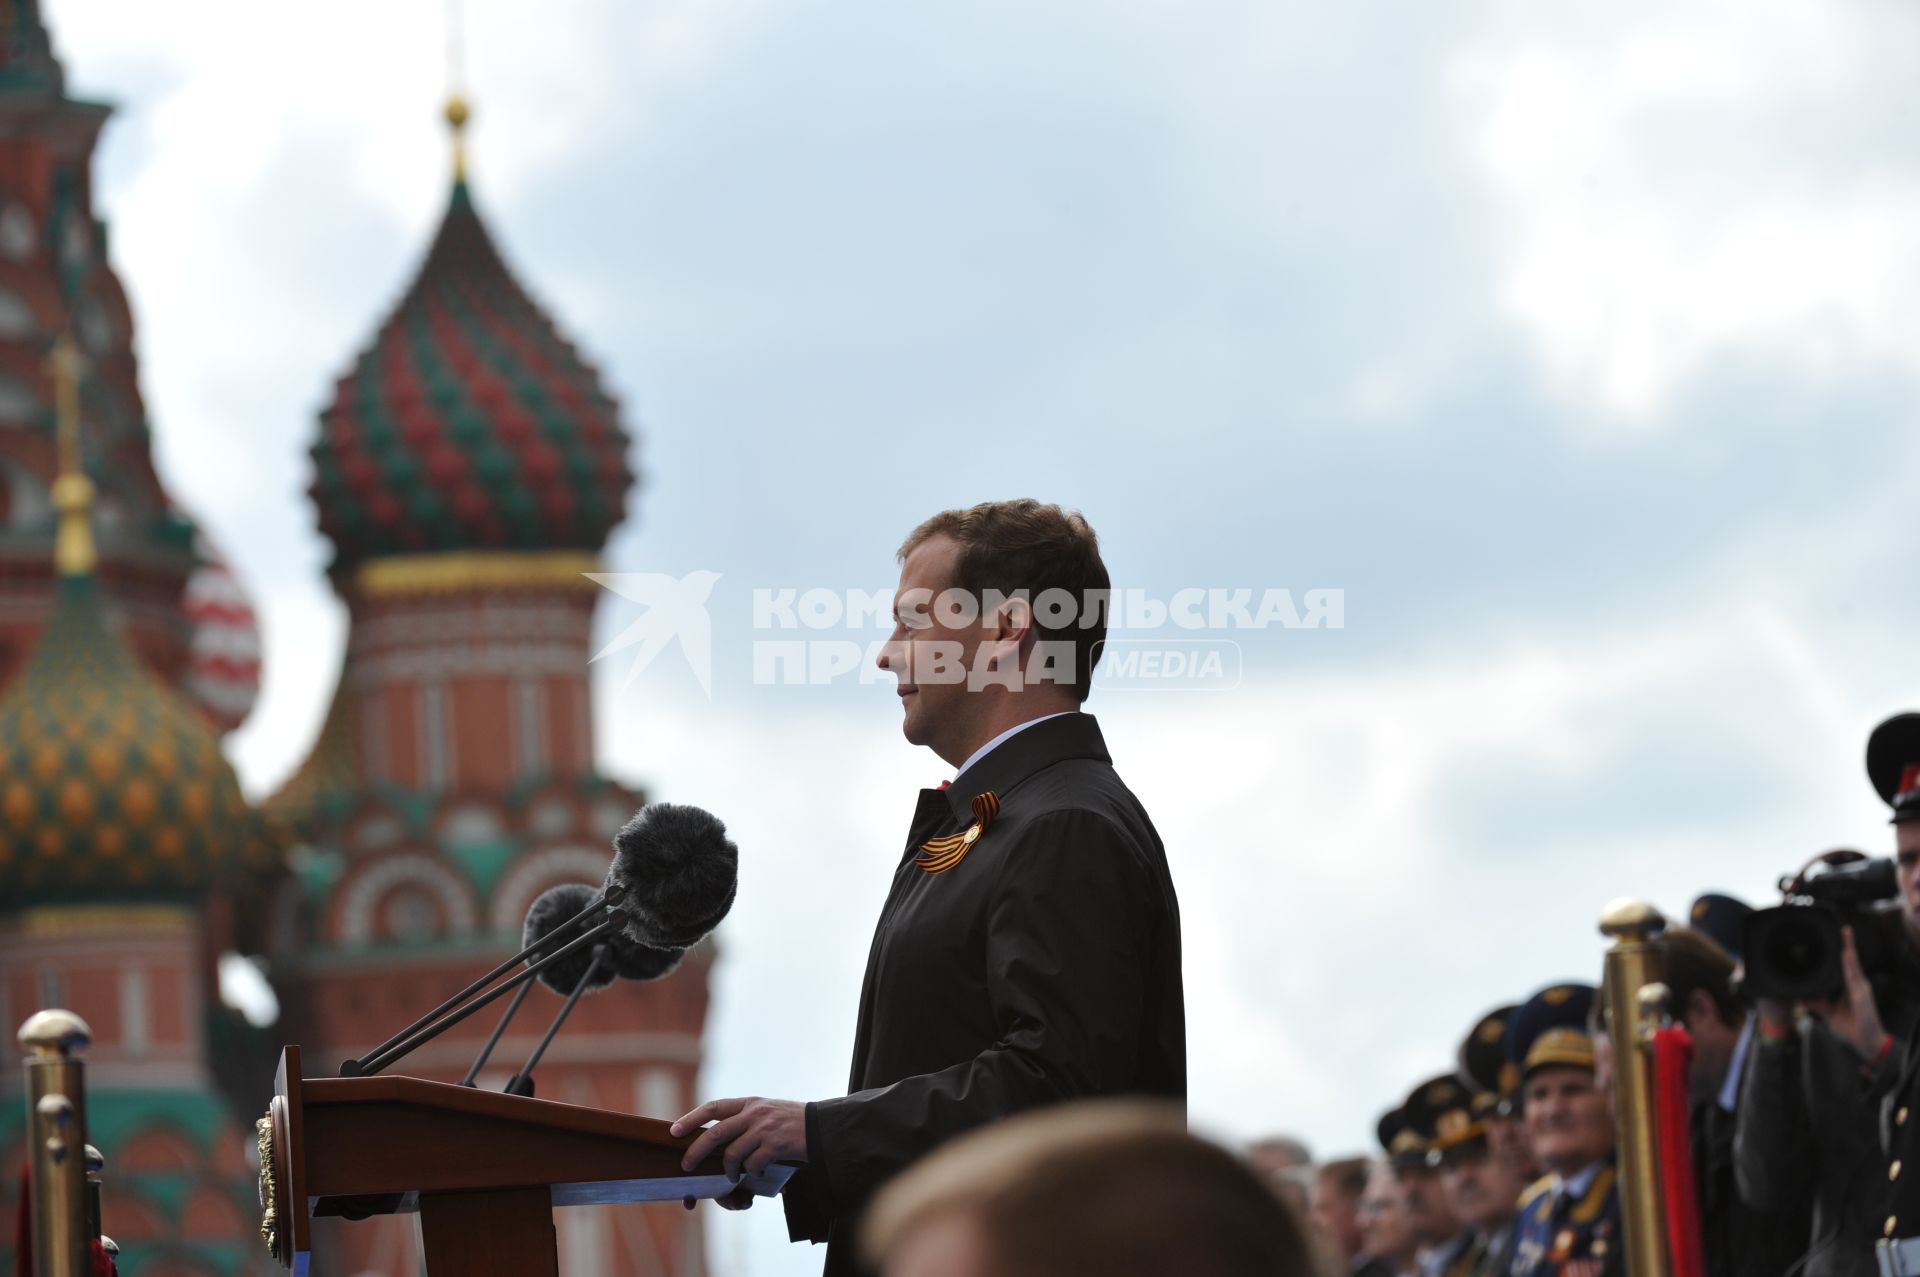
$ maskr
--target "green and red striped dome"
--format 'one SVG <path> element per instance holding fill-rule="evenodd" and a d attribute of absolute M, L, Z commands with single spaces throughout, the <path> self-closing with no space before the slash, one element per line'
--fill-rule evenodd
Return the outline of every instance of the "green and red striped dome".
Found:
<path fill-rule="evenodd" d="M 447 212 L 417 277 L 321 415 L 321 434 L 312 451 L 316 472 L 312 491 L 323 532 L 335 543 L 335 571 L 376 556 L 456 550 L 599 549 L 620 519 L 633 477 L 627 458 L 629 438 L 596 375 L 512 277 L 475 209 L 464 181 L 455 183 Z"/>

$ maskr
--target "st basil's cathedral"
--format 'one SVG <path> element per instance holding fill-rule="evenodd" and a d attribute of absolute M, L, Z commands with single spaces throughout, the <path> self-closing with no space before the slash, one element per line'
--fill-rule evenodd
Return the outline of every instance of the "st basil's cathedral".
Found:
<path fill-rule="evenodd" d="M 132 318 L 93 205 L 92 150 L 111 109 L 70 97 L 38 0 L 0 0 L 0 1022 L 10 1030 L 38 1008 L 64 1006 L 89 1024 L 87 1126 L 106 1163 L 103 1213 L 124 1277 L 230 1277 L 278 1272 L 259 1239 L 253 1125 L 266 1103 L 278 1043 L 301 1043 L 311 1074 L 360 1055 L 515 950 L 528 904 L 550 886 L 603 878 L 612 836 L 647 796 L 597 770 L 588 665 L 600 554 L 633 489 L 632 438 L 595 372 L 511 273 L 481 213 L 464 158 L 465 103 L 448 104 L 454 156 L 445 213 L 414 279 L 336 384 L 311 447 L 313 500 L 350 630 L 330 706 L 304 762 L 257 807 L 243 796 L 220 739 L 246 718 L 259 677 L 259 634 L 242 586 L 156 473 L 138 379 Z M 654 1117 L 675 1117 L 694 1101 L 713 952 L 706 941 L 664 981 L 618 984 L 582 1002 L 534 1074 L 541 1098 Z M 697 1219 L 670 1204 L 562 1210 L 555 1215 L 562 1273 L 704 1277 Z M 421 1271 L 413 1216 L 316 1221 L 317 1277 L 413 1277 Z M 216 967 L 228 952 L 263 958 L 281 1009 L 273 1026 L 253 1026 L 221 1001 Z M 543 989 L 531 996 L 474 1081 L 498 1090 L 536 1043 L 560 1001 Z M 409 1056 L 404 1073 L 458 1083 L 494 1024 L 479 1015 Z M 22 1074 L 13 1051 L 0 1067 L 0 1169 L 24 1164 Z M 18 1171 L 7 1168 L 0 1218 L 0 1276 L 13 1273 Z"/>

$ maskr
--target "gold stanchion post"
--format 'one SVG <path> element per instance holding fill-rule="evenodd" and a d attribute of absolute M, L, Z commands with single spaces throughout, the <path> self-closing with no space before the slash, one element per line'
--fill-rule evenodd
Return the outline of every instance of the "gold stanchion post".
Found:
<path fill-rule="evenodd" d="M 1665 919 L 1653 905 L 1628 898 L 1611 902 L 1602 915 L 1599 930 L 1613 941 L 1605 956 L 1605 1004 L 1611 1048 L 1616 1130 L 1616 1152 L 1629 1277 L 1670 1277 L 1663 1198 L 1661 1194 L 1653 1094 L 1652 1027 L 1641 998 L 1641 989 L 1661 982 L 1660 957 L 1652 942 L 1665 928 Z"/>
<path fill-rule="evenodd" d="M 78 1054 L 91 1043 L 91 1031 L 79 1015 L 55 1009 L 37 1012 L 18 1030 L 18 1040 L 27 1053 L 24 1063 L 27 1095 L 34 1266 L 35 1277 L 85 1277 L 89 1270 L 90 1230 L 87 1223 L 86 1138 L 83 1066 Z"/>

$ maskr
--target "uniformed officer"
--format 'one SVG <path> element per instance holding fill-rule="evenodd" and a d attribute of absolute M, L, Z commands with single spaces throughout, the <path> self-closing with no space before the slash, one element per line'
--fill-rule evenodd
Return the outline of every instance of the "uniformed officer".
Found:
<path fill-rule="evenodd" d="M 1507 1055 L 1506 1033 L 1518 1006 L 1506 1006 L 1488 1013 L 1477 1023 L 1461 1049 L 1458 1062 L 1460 1075 L 1475 1089 L 1476 1104 L 1486 1106 L 1487 1137 L 1492 1155 L 1505 1161 L 1526 1185 L 1532 1183 L 1541 1173 L 1527 1141 L 1521 1109 L 1519 1068 Z"/>
<path fill-rule="evenodd" d="M 1595 1083 L 1594 1043 L 1587 1025 L 1596 990 L 1586 984 L 1555 984 L 1539 991 L 1515 1012 L 1508 1026 L 1508 1055 L 1521 1074 L 1525 1124 L 1533 1155 L 1547 1173 L 1522 1195 L 1511 1277 L 1609 1277 L 1623 1272 L 1619 1203 L 1613 1161 L 1614 1129 L 1605 1093 Z"/>
<path fill-rule="evenodd" d="M 1443 1123 L 1454 1124 L 1465 1121 L 1471 1093 L 1450 1073 L 1430 1078 L 1418 1085 L 1398 1111 L 1401 1125 L 1388 1148 L 1392 1167 L 1406 1192 L 1410 1227 L 1422 1246 L 1421 1271 L 1429 1277 L 1464 1277 L 1473 1272 L 1480 1255 L 1475 1232 L 1456 1216 L 1444 1181 L 1430 1155 Z"/>
<path fill-rule="evenodd" d="M 1467 1277 L 1505 1277 L 1511 1264 L 1519 1198 L 1533 1177 L 1524 1172 L 1531 1164 L 1530 1154 L 1519 1160 L 1493 1146 L 1495 1123 L 1511 1130 L 1513 1143 L 1524 1149 L 1516 1116 L 1501 1117 L 1502 1091 L 1509 1100 L 1517 1090 L 1519 1073 L 1505 1053 L 1506 1030 L 1515 1006 L 1497 1008 L 1479 1019 L 1460 1048 L 1458 1077 L 1471 1093 L 1466 1106 L 1441 1113 L 1428 1156 L 1430 1163 L 1438 1168 L 1455 1214 L 1474 1231 L 1473 1263 L 1463 1270 Z"/>
<path fill-rule="evenodd" d="M 1920 1124 L 1914 1117 L 1920 1106 L 1920 1017 L 1899 1045 L 1883 1026 L 1879 1008 L 1849 933 L 1843 960 L 1851 1022 L 1846 1038 L 1860 1052 L 1871 1075 L 1870 1092 L 1882 1096 L 1881 1137 L 1886 1156 L 1887 1200 L 1875 1254 L 1882 1273 L 1891 1277 L 1920 1276 Z M 1895 832 L 1897 876 L 1904 929 L 1909 940 L 1920 934 L 1920 714 L 1902 713 L 1877 726 L 1867 745 L 1867 769 L 1878 794 L 1890 805 Z"/>

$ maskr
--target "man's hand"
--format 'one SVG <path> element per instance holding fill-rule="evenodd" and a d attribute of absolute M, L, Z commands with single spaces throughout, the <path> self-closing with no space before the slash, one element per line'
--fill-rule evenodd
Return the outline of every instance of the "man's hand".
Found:
<path fill-rule="evenodd" d="M 726 1194 L 711 1199 L 717 1206 L 730 1211 L 743 1211 L 751 1208 L 755 1196 L 750 1187 L 742 1186 Z M 690 1196 L 683 1199 L 683 1204 L 686 1210 L 691 1211 L 696 1208 L 697 1199 Z"/>
<path fill-rule="evenodd" d="M 1842 966 L 1845 985 L 1844 998 L 1835 1000 L 1830 1008 L 1817 1003 L 1808 1003 L 1808 1009 L 1825 1020 L 1836 1036 L 1850 1044 L 1870 1064 L 1877 1064 L 1890 1038 L 1883 1025 L 1872 988 L 1858 956 L 1853 930 L 1850 926 L 1843 928 Z"/>
<path fill-rule="evenodd" d="M 775 1161 L 807 1161 L 805 1106 L 798 1102 L 751 1097 L 708 1101 L 675 1121 L 670 1130 L 677 1138 L 711 1121 L 688 1149 L 681 1165 L 690 1172 L 716 1150 L 721 1150 L 726 1175 L 737 1180 L 743 1173 L 758 1173 Z"/>

